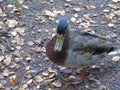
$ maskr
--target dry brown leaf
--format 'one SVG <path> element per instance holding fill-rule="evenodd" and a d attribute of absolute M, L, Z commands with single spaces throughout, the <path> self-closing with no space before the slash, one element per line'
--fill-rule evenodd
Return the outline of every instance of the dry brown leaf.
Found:
<path fill-rule="evenodd" d="M 8 69 L 4 69 L 3 71 L 3 75 L 7 77 L 8 76 L 10 75 L 10 71 Z"/>
<path fill-rule="evenodd" d="M 3 89 L 4 87 L 4 85 L 0 83 L 0 89 Z"/>
<path fill-rule="evenodd" d="M 33 59 L 30 57 L 26 57 L 25 61 L 26 60 L 27 61 L 31 61 Z"/>
<path fill-rule="evenodd" d="M 50 75 L 49 74 L 46 70 L 46 72 L 43 72 L 42 75 L 46 77 Z"/>
<path fill-rule="evenodd" d="M 42 83 L 43 79 L 40 75 L 36 75 L 38 76 L 35 76 L 35 80 L 40 83 L 41 81 Z"/>
<path fill-rule="evenodd" d="M 24 84 L 23 86 L 18 89 L 19 90 L 26 90 L 26 89 L 28 86 L 28 84 Z"/>
<path fill-rule="evenodd" d="M 53 11 L 46 10 L 44 11 L 45 15 L 52 17 L 56 17 L 58 15 L 52 12 Z"/>
<path fill-rule="evenodd" d="M 60 86 L 61 88 L 62 84 L 60 80 L 55 80 L 57 81 L 52 82 L 52 86 L 53 84 L 54 86 L 59 88 Z"/>
<path fill-rule="evenodd" d="M 49 67 L 48 70 L 49 72 L 53 73 L 57 72 L 57 70 L 52 68 L 53 67 Z M 48 57 L 47 58 L 48 60 Z"/>
<path fill-rule="evenodd" d="M 11 85 L 15 86 L 18 82 L 20 78 L 18 76 L 14 75 L 11 77 L 10 76 L 10 81 Z"/>
<path fill-rule="evenodd" d="M 33 80 L 31 78 L 28 82 L 27 80 L 27 84 L 31 84 Z"/>
<path fill-rule="evenodd" d="M 4 62 L 6 65 L 10 65 L 12 60 L 12 55 L 6 55 L 6 59 L 5 57 Z"/>
<path fill-rule="evenodd" d="M 15 31 L 19 33 L 20 35 L 24 35 L 25 31 L 25 28 L 15 28 Z"/>
<path fill-rule="evenodd" d="M 81 10 L 78 6 L 77 8 L 73 8 L 76 12 L 80 12 Z"/>
<path fill-rule="evenodd" d="M 53 73 L 49 75 L 49 78 L 53 78 L 55 75 L 55 73 Z"/>
<path fill-rule="evenodd" d="M 20 8 L 16 8 L 14 11 L 14 12 L 16 16 L 20 16 L 21 15 L 21 11 Z"/>
<path fill-rule="evenodd" d="M 24 45 L 24 39 L 22 38 L 18 35 L 15 37 L 15 39 L 18 45 Z"/>

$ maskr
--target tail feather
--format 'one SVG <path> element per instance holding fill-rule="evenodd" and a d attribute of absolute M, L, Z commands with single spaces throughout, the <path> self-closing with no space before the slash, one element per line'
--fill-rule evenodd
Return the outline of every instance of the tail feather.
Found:
<path fill-rule="evenodd" d="M 108 55 L 113 55 L 120 54 L 120 48 L 118 49 L 116 49 L 108 53 Z"/>

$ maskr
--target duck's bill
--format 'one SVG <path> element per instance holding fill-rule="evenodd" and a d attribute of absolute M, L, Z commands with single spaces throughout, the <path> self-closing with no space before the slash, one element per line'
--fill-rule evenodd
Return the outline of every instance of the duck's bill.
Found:
<path fill-rule="evenodd" d="M 57 38 L 54 48 L 55 51 L 61 51 L 63 46 L 64 40 L 64 35 L 59 35 L 58 33 Z"/>

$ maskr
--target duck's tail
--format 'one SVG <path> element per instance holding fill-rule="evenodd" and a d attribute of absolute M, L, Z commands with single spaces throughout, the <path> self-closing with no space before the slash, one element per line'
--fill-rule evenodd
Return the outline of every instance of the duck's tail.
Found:
<path fill-rule="evenodd" d="M 120 47 L 119 49 L 115 49 L 112 51 L 107 54 L 109 55 L 113 55 L 120 54 Z"/>

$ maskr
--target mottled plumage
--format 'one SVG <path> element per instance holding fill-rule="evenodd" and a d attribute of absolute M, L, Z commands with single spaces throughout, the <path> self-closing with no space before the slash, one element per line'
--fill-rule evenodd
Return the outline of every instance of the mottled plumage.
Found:
<path fill-rule="evenodd" d="M 96 35 L 88 33 L 88 32 L 72 31 L 71 31 L 68 36 L 65 37 L 65 41 L 63 45 L 62 51 L 58 52 L 55 52 L 54 49 L 55 42 L 56 38 L 56 36 L 47 44 L 46 49 L 47 52 L 46 53 L 50 60 L 57 64 L 64 66 L 73 68 L 78 67 L 84 67 L 92 65 L 101 60 L 102 60 L 112 47 L 113 46 L 113 42 L 109 40 L 107 40 Z M 93 53 L 99 53 L 97 54 L 93 55 L 95 54 Z"/>

